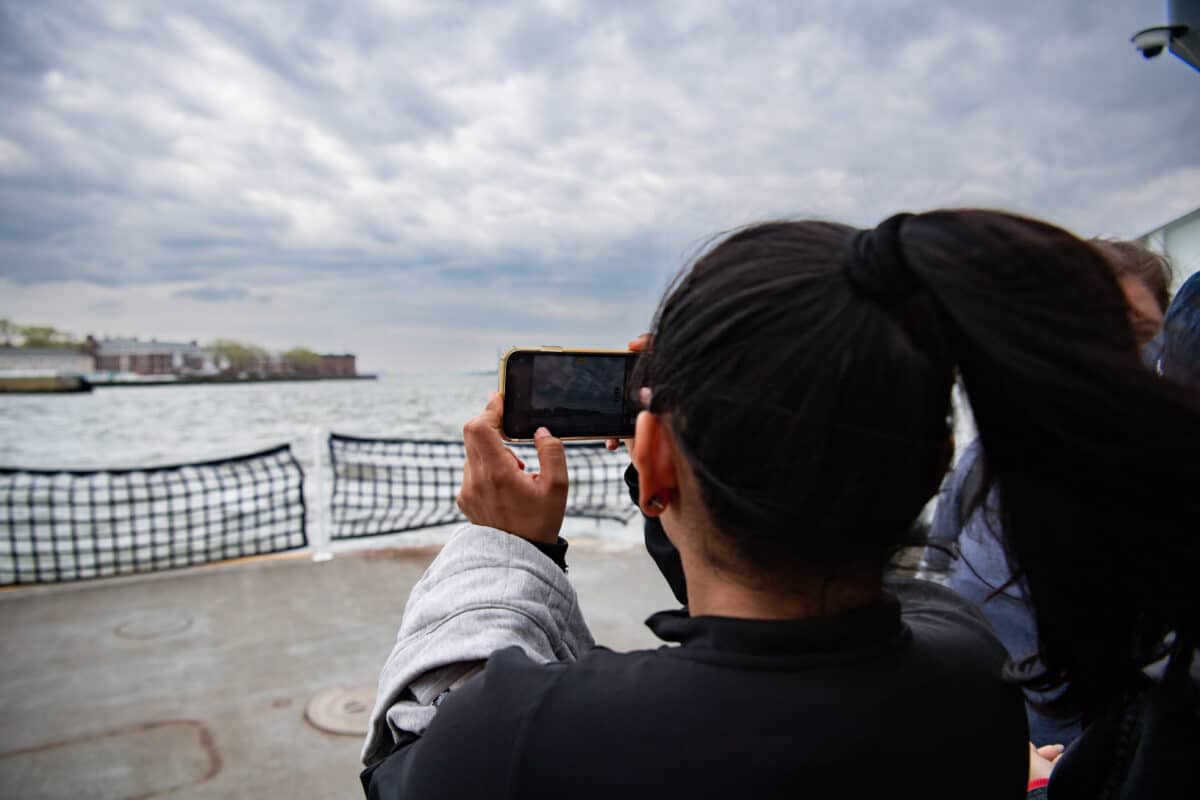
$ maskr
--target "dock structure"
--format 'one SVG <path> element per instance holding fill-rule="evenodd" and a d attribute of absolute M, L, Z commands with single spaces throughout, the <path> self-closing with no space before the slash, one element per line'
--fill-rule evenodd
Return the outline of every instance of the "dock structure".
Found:
<path fill-rule="evenodd" d="M 373 698 L 377 674 L 393 644 L 407 595 L 436 553 L 435 548 L 354 550 L 316 563 L 308 553 L 286 554 L 174 572 L 0 591 L 0 634 L 6 656 L 0 660 L 0 796 L 30 798 L 229 797 L 358 798 L 360 735 L 330 733 L 309 722 L 313 707 L 342 696 L 344 719 L 361 724 L 367 711 L 356 697 Z M 575 539 L 570 550 L 571 577 L 597 641 L 620 651 L 660 645 L 642 622 L 650 613 L 677 605 L 655 567 L 641 546 Z"/>
<path fill-rule="evenodd" d="M 46 371 L 8 371 L 0 373 L 0 394 L 47 394 L 88 392 L 92 390 L 91 384 L 78 374 L 63 374 Z"/>

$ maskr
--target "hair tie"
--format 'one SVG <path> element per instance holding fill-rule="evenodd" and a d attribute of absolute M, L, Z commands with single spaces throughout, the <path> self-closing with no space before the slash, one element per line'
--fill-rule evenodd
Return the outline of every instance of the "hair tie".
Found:
<path fill-rule="evenodd" d="M 911 296 L 919 287 L 917 277 L 909 267 L 905 258 L 900 238 L 901 227 L 912 214 L 900 213 L 889 218 L 872 229 L 860 230 L 851 236 L 845 260 L 845 273 L 855 292 L 871 298 L 885 306 L 895 305 Z"/>

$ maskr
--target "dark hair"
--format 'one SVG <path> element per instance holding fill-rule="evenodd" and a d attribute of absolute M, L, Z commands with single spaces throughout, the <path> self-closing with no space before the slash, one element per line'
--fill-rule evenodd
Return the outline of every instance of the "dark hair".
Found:
<path fill-rule="evenodd" d="M 945 467 L 951 387 L 957 370 L 969 395 L 992 479 L 1000 491 L 1009 558 L 1023 576 L 1036 611 L 1046 683 L 1070 682 L 1062 708 L 1094 711 L 1144 663 L 1167 630 L 1193 626 L 1200 617 L 1190 584 L 1200 567 L 1195 534 L 1200 528 L 1200 402 L 1142 368 L 1126 318 L 1125 300 L 1110 269 L 1095 249 L 1055 226 L 996 211 L 941 211 L 889 220 L 883 246 L 863 247 L 863 233 L 826 222 L 772 222 L 737 231 L 709 250 L 675 283 L 656 314 L 652 347 L 639 363 L 640 380 L 653 389 L 651 410 L 663 413 L 693 471 L 715 526 L 747 571 L 783 579 L 795 569 L 885 561 L 937 487 Z M 854 267 L 866 257 L 909 278 L 872 286 Z"/>
<path fill-rule="evenodd" d="M 1145 285 L 1155 299 L 1161 311 L 1165 312 L 1170 302 L 1170 288 L 1173 278 L 1173 271 L 1169 259 L 1134 241 L 1097 238 L 1091 240 L 1091 244 L 1097 248 L 1108 263 L 1119 280 L 1127 277 L 1136 279 Z"/>

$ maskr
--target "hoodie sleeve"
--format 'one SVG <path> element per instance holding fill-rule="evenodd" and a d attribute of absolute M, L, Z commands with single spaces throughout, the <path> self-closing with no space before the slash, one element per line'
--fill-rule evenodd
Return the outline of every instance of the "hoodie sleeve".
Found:
<path fill-rule="evenodd" d="M 471 664 L 486 661 L 493 652 L 515 645 L 536 663 L 573 662 L 595 644 L 579 609 L 576 594 L 562 569 L 532 544 L 504 531 L 468 524 L 455 533 L 410 593 L 395 645 L 382 670 L 376 700 L 361 758 L 367 766 L 385 757 L 404 733 L 421 734 L 438 710 L 430 698 L 441 694 L 438 687 L 430 685 L 429 673 L 442 677 L 448 687 L 465 679 Z"/>

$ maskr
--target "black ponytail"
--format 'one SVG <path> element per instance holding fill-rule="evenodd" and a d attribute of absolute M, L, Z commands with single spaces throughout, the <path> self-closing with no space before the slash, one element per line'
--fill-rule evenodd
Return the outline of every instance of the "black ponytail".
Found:
<path fill-rule="evenodd" d="M 935 300 L 977 423 L 991 481 L 998 487 L 1006 553 L 1034 608 L 1045 674 L 1029 678 L 1037 689 L 1066 684 L 1068 688 L 1048 710 L 1093 715 L 1137 682 L 1140 669 L 1161 654 L 1166 632 L 1193 632 L 1200 617 L 1200 596 L 1190 587 L 1200 571 L 1200 406 L 1196 396 L 1157 378 L 1140 364 L 1120 289 L 1101 253 L 1066 232 L 1040 222 L 992 212 L 960 211 L 926 214 L 907 221 L 903 242 L 908 265 Z"/>

